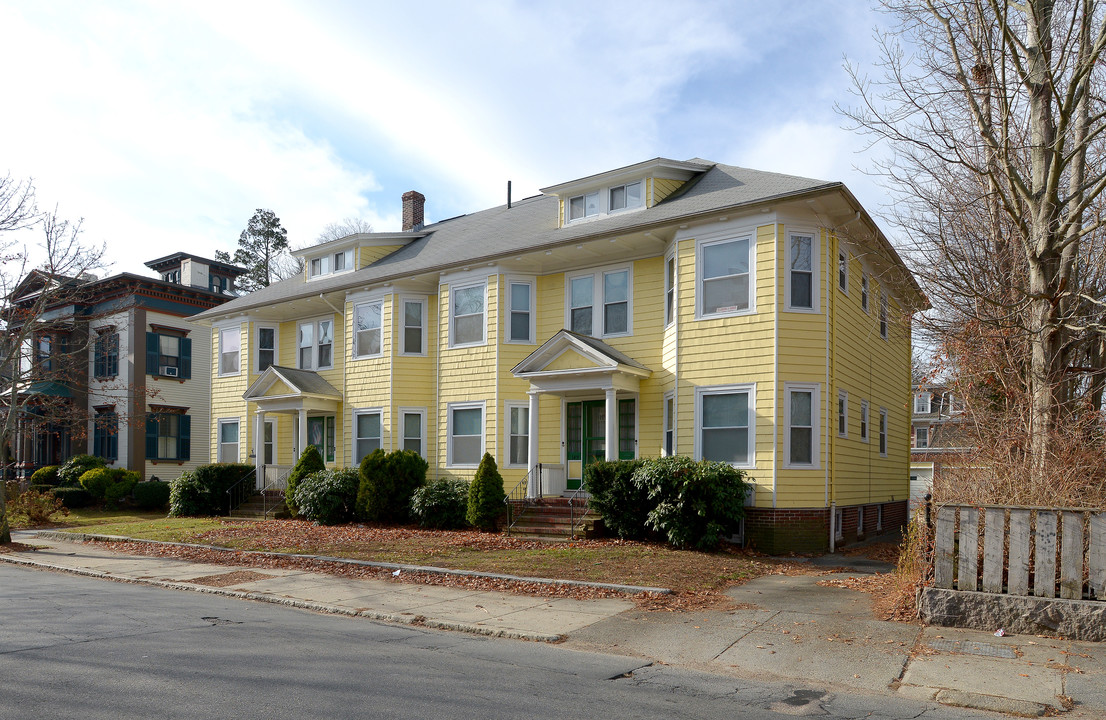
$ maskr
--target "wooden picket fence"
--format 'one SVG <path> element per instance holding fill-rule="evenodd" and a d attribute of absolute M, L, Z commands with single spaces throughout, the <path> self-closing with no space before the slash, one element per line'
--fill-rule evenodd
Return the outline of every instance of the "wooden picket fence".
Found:
<path fill-rule="evenodd" d="M 1001 506 L 982 506 L 946 505 L 938 508 L 934 532 L 934 585 L 939 588 L 1078 600 L 1106 600 L 1106 510 L 1079 510 Z"/>

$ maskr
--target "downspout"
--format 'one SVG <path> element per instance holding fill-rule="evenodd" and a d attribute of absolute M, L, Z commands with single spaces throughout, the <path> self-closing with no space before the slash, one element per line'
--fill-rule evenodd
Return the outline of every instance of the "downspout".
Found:
<path fill-rule="evenodd" d="M 435 350 L 435 405 L 434 409 L 435 427 L 435 477 L 440 478 L 444 476 L 442 470 L 443 464 L 440 456 L 441 448 L 441 428 L 442 430 L 440 399 L 440 384 L 442 341 L 442 332 L 441 327 L 442 311 L 441 304 L 443 284 L 440 280 L 435 310 L 438 316 L 436 325 L 438 333 Z"/>
<path fill-rule="evenodd" d="M 835 348 L 831 341 L 831 312 L 835 309 L 837 296 L 832 288 L 837 284 L 833 271 L 833 261 L 839 253 L 832 253 L 832 240 L 837 235 L 827 230 L 825 246 L 827 250 L 826 267 L 826 279 L 823 284 L 826 288 L 826 304 L 825 308 L 826 326 L 826 375 L 825 392 L 826 404 L 824 434 L 826 451 L 825 458 L 825 491 L 824 504 L 830 505 L 830 553 L 834 552 L 835 544 L 835 503 L 830 503 L 831 491 L 831 466 L 834 462 L 836 455 L 830 430 L 832 418 L 832 393 L 830 384 L 831 372 L 831 361 Z"/>
<path fill-rule="evenodd" d="M 777 506 L 778 458 L 779 429 L 778 424 L 778 409 L 780 401 L 779 384 L 779 331 L 780 317 L 779 248 L 780 241 L 778 221 L 773 223 L 774 235 L 773 264 L 773 281 L 772 285 L 774 293 L 773 306 L 774 306 L 773 369 L 772 434 L 772 506 L 774 510 Z"/>

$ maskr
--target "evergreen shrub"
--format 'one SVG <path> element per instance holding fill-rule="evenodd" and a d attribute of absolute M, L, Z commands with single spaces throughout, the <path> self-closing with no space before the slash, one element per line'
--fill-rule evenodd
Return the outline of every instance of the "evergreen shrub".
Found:
<path fill-rule="evenodd" d="M 297 483 L 294 500 L 301 516 L 320 525 L 333 525 L 353 519 L 355 504 L 358 494 L 360 476 L 358 470 L 353 468 L 318 471 L 307 476 Z"/>
<path fill-rule="evenodd" d="M 470 485 L 466 517 L 470 524 L 482 530 L 492 532 L 497 531 L 499 518 L 506 510 L 505 502 L 506 496 L 503 486 L 503 480 L 494 459 L 489 453 L 485 453 L 478 467 L 475 477 Z"/>
<path fill-rule="evenodd" d="M 458 529 L 467 526 L 466 518 L 469 489 L 469 483 L 460 478 L 443 478 L 430 482 L 414 491 L 411 502 L 411 514 L 421 527 L 439 529 Z"/>
<path fill-rule="evenodd" d="M 317 447 L 309 444 L 299 457 L 288 478 L 285 490 L 285 504 L 291 516 L 295 517 L 298 513 L 298 508 L 295 504 L 294 496 L 298 483 L 308 475 L 326 469 L 323 459 Z"/>

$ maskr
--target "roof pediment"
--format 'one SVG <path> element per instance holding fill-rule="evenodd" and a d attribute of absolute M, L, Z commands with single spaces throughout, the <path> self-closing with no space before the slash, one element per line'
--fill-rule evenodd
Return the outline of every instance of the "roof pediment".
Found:
<path fill-rule="evenodd" d="M 511 370 L 516 377 L 533 377 L 566 374 L 584 374 L 617 372 L 640 377 L 649 377 L 653 372 L 632 358 L 597 339 L 562 329 Z"/>
<path fill-rule="evenodd" d="M 260 399 L 308 397 L 341 400 L 342 394 L 316 372 L 273 365 L 266 369 L 247 389 L 243 395 L 244 400 L 255 402 Z"/>

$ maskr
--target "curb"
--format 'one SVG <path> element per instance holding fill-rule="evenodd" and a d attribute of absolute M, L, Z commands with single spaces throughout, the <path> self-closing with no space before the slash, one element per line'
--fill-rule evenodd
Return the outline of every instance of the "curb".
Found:
<path fill-rule="evenodd" d="M 1035 702 L 980 694 L 971 692 L 949 689 L 943 689 L 936 693 L 935 700 L 943 705 L 998 712 L 1024 717 L 1041 717 L 1049 710 L 1050 706 Z"/>
<path fill-rule="evenodd" d="M 0 554 L 0 562 L 128 584 L 142 585 L 184 591 L 189 591 L 279 605 L 322 613 L 362 618 L 377 621 L 461 632 L 490 637 L 526 640 L 535 642 L 556 643 L 563 641 L 565 636 L 514 630 L 500 630 L 472 624 L 438 620 L 409 613 L 390 613 L 368 610 L 357 610 L 291 598 L 279 597 L 258 593 L 237 591 L 187 583 L 132 578 L 79 568 L 66 567 L 6 554 Z M 176 543 L 162 543 L 172 545 Z"/>
<path fill-rule="evenodd" d="M 155 545 L 231 552 L 262 557 L 312 560 L 317 561 L 408 572 L 531 583 L 554 586 L 581 587 L 599 589 L 633 595 L 643 593 L 662 595 L 672 594 L 671 589 L 643 586 L 636 586 L 561 579 L 521 576 L 425 566 L 368 561 L 326 556 L 239 550 L 217 546 L 138 539 L 121 536 L 50 531 L 37 531 L 36 537 L 61 541 L 84 542 L 88 541 L 145 543 Z"/>

